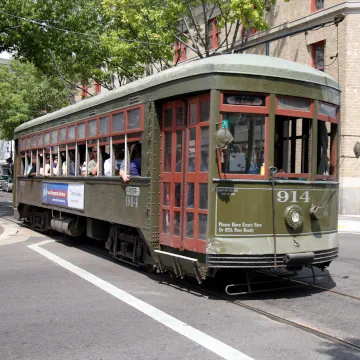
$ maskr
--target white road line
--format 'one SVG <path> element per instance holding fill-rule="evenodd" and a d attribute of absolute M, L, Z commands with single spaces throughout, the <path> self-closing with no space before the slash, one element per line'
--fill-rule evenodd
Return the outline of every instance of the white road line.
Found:
<path fill-rule="evenodd" d="M 179 320 L 156 308 L 135 297 L 94 275 L 86 271 L 48 251 L 39 246 L 53 241 L 50 240 L 27 246 L 31 249 L 44 256 L 57 264 L 70 271 L 127 304 L 178 333 L 197 343 L 225 359 L 253 360 L 252 358 L 214 338 L 194 328 Z"/>
<path fill-rule="evenodd" d="M 356 232 L 344 231 L 338 231 L 339 234 L 351 234 L 360 235 L 360 232 Z"/>

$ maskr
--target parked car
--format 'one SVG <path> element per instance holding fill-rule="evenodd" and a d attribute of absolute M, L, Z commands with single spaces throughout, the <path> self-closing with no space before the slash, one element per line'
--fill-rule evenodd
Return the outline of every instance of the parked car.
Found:
<path fill-rule="evenodd" d="M 7 182 L 9 177 L 8 175 L 0 175 L 0 189 L 2 189 L 5 182 Z"/>
<path fill-rule="evenodd" d="M 13 184 L 13 179 L 11 178 L 9 179 L 7 179 L 9 180 L 5 182 L 3 186 L 3 190 L 7 192 L 12 192 Z"/>

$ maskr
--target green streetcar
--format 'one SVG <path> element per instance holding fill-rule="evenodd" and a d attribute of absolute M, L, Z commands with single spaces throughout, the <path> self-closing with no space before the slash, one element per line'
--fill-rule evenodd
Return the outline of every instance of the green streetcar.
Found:
<path fill-rule="evenodd" d="M 316 69 L 282 59 L 264 56 L 231 54 L 207 58 L 176 67 L 134 82 L 111 92 L 97 96 L 23 124 L 15 130 L 16 148 L 14 199 L 17 216 L 34 228 L 43 231 L 52 229 L 75 237 L 83 234 L 103 242 L 109 251 L 116 259 L 152 269 L 168 270 L 180 277 L 191 276 L 199 281 L 215 275 L 221 269 L 248 270 L 281 268 L 298 269 L 304 266 L 327 267 L 338 255 L 338 235 L 337 231 L 339 122 L 340 92 L 336 81 Z M 136 163 L 135 148 L 141 149 L 141 169 L 135 177 L 131 172 Z"/>

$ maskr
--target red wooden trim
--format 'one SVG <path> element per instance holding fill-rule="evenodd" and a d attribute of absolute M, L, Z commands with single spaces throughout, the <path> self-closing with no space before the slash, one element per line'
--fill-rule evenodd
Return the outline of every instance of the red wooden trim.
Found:
<path fill-rule="evenodd" d="M 316 175 L 316 180 L 321 180 L 336 181 L 336 176 L 334 175 Z"/>
<path fill-rule="evenodd" d="M 311 0 L 311 11 L 312 13 L 315 12 L 319 11 L 324 9 L 324 6 L 320 7 L 322 8 L 317 9 L 316 4 L 316 0 Z"/>

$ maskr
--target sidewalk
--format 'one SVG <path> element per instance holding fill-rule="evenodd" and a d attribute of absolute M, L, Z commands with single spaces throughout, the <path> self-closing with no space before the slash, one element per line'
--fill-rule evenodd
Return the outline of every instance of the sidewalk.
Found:
<path fill-rule="evenodd" d="M 4 218 L 0 218 L 0 246 L 12 244 L 22 242 L 28 240 L 32 236 L 41 237 L 45 237 L 45 235 L 32 230 L 25 227 L 20 226 L 20 225 L 17 221 L 13 221 L 9 219 Z"/>
<path fill-rule="evenodd" d="M 344 232 L 359 233 L 360 235 L 360 216 L 358 215 L 354 215 L 350 216 L 346 215 L 339 215 L 338 222 L 338 231 L 340 232 Z"/>

